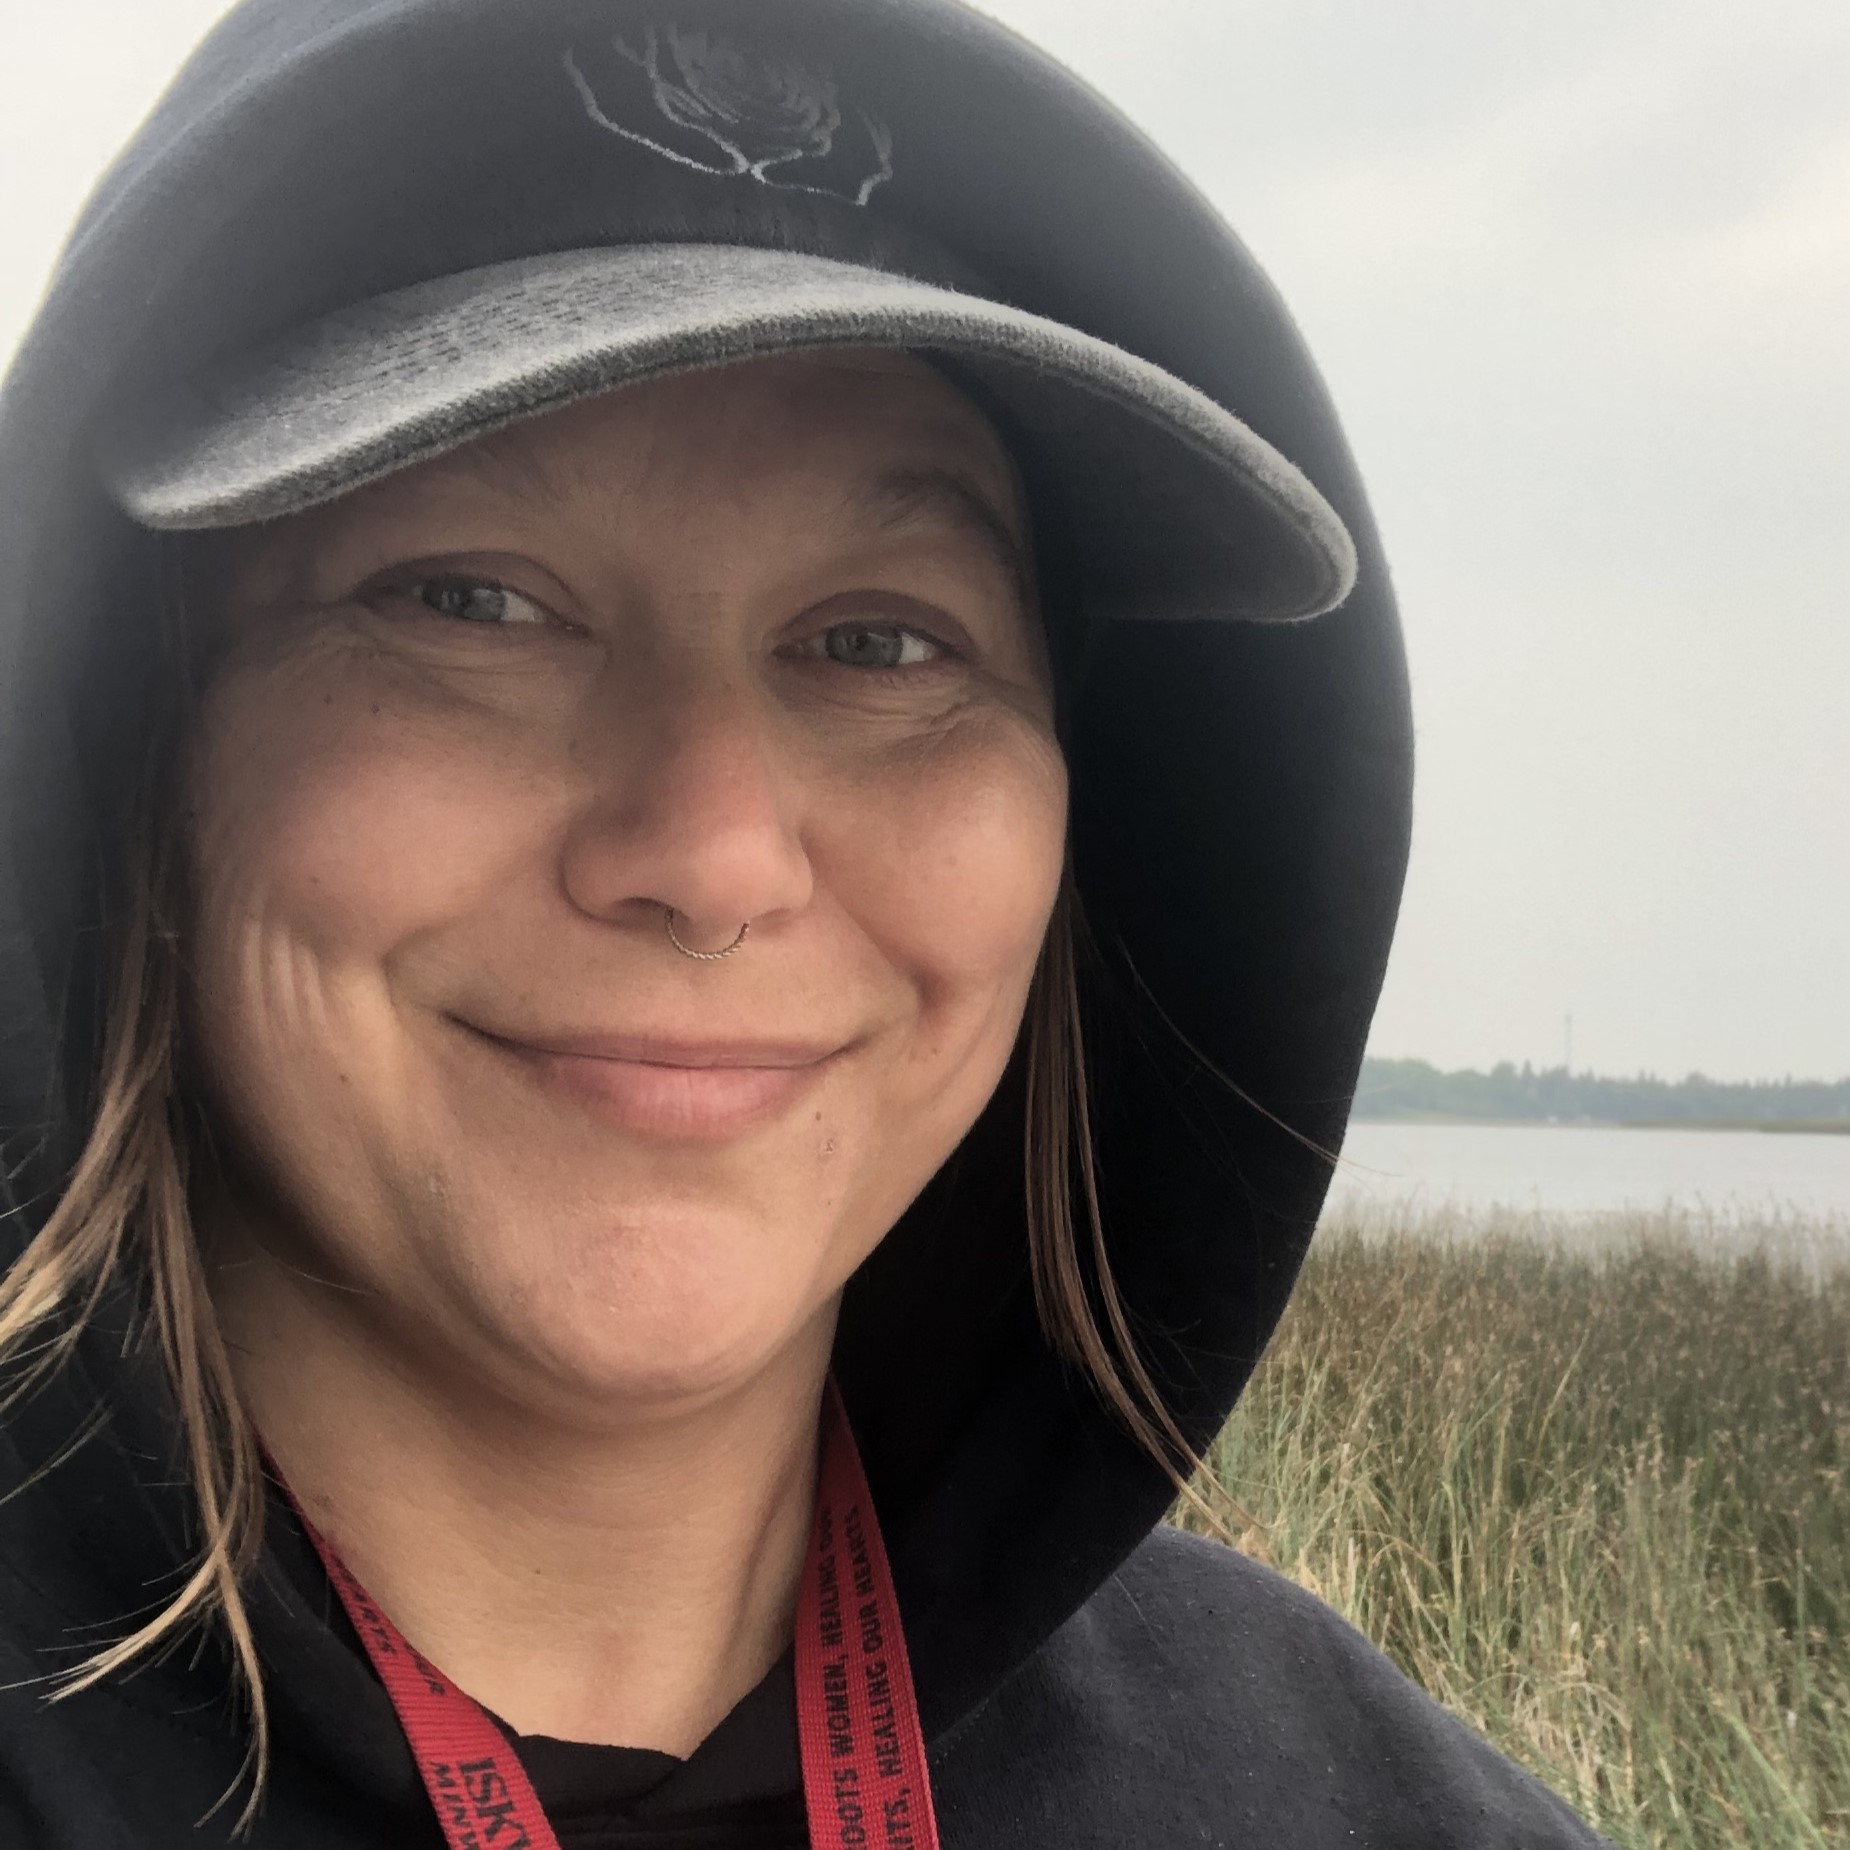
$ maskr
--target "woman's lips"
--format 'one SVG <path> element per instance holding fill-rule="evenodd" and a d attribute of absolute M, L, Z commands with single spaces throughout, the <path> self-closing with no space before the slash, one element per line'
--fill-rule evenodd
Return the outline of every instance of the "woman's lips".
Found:
<path fill-rule="evenodd" d="M 513 1036 L 475 1030 L 526 1067 L 545 1085 L 569 1096 L 601 1120 L 634 1133 L 674 1139 L 722 1140 L 781 1114 L 814 1084 L 843 1047 L 785 1042 L 681 1042 L 649 1037 L 559 1035 Z"/>

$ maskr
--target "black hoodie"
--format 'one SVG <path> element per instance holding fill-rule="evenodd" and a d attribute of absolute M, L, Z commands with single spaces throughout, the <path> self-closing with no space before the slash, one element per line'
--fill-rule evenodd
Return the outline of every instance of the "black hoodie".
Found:
<path fill-rule="evenodd" d="M 1077 878 L 1099 954 L 1085 976 L 1104 1217 L 1117 1279 L 1182 1431 L 1203 1444 L 1225 1419 L 1288 1298 L 1339 1142 L 1397 905 L 1409 826 L 1410 720 L 1393 599 L 1358 480 L 1314 370 L 1264 276 L 1195 192 L 1122 119 L 1037 52 L 949 0 L 779 0 L 778 10 L 875 91 L 922 179 L 893 178 L 881 209 L 980 272 L 1000 295 L 1158 362 L 1233 410 L 1309 474 L 1357 536 L 1362 576 L 1344 608 L 1308 625 L 1126 622 L 1093 626 L 1063 694 Z M 1595 1841 L 1557 1802 L 1436 1707 L 1321 1604 L 1228 1550 L 1160 1527 L 1171 1487 L 1039 1338 L 1025 1268 L 1016 1075 L 848 1290 L 836 1360 L 894 1559 L 946 1846 L 1556 1846 Z M 482 263 L 527 252 L 520 201 L 497 188 L 494 139 L 555 98 L 561 37 L 626 9 L 571 0 L 249 0 L 210 37 L 88 205 L 0 399 L 0 1088 L 10 1257 L 42 1219 L 83 1139 L 97 1067 L 100 918 L 116 831 L 142 761 L 164 557 L 94 486 L 94 429 L 126 398 L 311 314 L 430 274 L 421 188 L 477 189 Z M 0 1844 L 81 1850 L 223 1841 L 244 1750 L 224 1653 L 211 1638 L 56 1705 L 45 1682 L 174 1589 L 194 1535 L 171 1399 L 129 1275 L 118 1281 L 68 1367 L 7 1417 L 0 1455 Z M 274 1507 L 250 1597 L 275 1720 L 274 1766 L 252 1841 L 274 1847 L 435 1846 L 438 1831 L 389 1705 L 288 1512 Z M 566 1846 L 803 1844 L 789 1667 L 776 1669 L 684 1764 L 623 1750 L 520 1743 Z M 768 9 L 738 0 L 693 10 L 749 29 Z"/>

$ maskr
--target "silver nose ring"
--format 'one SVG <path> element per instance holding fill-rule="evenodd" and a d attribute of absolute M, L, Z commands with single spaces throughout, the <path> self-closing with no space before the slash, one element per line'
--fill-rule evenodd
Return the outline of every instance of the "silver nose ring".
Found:
<path fill-rule="evenodd" d="M 749 930 L 749 922 L 742 924 L 734 940 L 721 950 L 708 952 L 692 949 L 682 941 L 675 929 L 675 908 L 664 907 L 666 934 L 674 949 L 687 958 L 702 961 L 717 961 L 729 956 L 743 943 Z"/>

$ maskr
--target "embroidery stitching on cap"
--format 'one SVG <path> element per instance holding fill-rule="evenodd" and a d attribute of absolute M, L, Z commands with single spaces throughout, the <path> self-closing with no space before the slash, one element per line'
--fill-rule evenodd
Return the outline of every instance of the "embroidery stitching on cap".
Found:
<path fill-rule="evenodd" d="M 769 187 L 827 195 L 864 207 L 877 187 L 893 177 L 892 136 L 886 124 L 857 107 L 845 115 L 834 79 L 792 57 L 765 57 L 714 31 L 652 24 L 643 27 L 640 46 L 612 33 L 594 83 L 576 45 L 563 53 L 564 68 L 594 125 L 684 166 L 718 176 L 749 177 Z M 631 124 L 650 106 L 676 135 L 677 147 L 653 121 L 650 134 Z"/>

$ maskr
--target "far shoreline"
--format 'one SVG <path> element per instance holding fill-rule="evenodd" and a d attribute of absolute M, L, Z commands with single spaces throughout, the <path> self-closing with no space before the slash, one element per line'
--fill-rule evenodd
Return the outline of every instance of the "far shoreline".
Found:
<path fill-rule="evenodd" d="M 1352 1112 L 1352 1124 L 1446 1125 L 1497 1128 L 1722 1131 L 1805 1135 L 1850 1136 L 1850 1119 L 1802 1120 L 1697 1119 L 1653 1119 L 1619 1120 L 1583 1117 L 1567 1118 L 1470 1116 L 1437 1112 L 1406 1111 L 1389 1113 Z"/>

